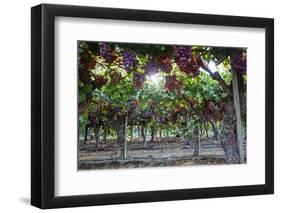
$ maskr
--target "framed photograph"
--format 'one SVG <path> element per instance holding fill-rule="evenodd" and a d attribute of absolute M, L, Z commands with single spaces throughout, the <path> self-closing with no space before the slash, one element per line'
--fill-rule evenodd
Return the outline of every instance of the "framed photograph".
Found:
<path fill-rule="evenodd" d="M 31 151 L 31 204 L 40 208 L 52 208 L 144 202 L 270 194 L 274 191 L 274 19 L 261 18 L 122 9 L 44 4 L 31 8 L 31 59 L 32 130 Z"/>

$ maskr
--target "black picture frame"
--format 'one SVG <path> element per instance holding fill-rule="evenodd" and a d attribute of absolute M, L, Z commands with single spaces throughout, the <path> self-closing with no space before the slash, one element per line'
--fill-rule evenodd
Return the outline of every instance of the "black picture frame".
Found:
<path fill-rule="evenodd" d="M 50 208 L 70 207 L 114 204 L 148 202 L 176 200 L 206 198 L 268 194 L 274 193 L 274 20 L 269 18 L 262 18 L 231 16 L 155 11 L 120 9 L 95 7 L 42 4 L 31 8 L 31 113 L 31 204 L 37 207 L 45 209 Z M 191 24 L 261 28 L 265 29 L 266 34 L 265 63 L 265 68 L 266 76 L 265 80 L 266 90 L 266 119 L 265 154 L 265 184 L 257 185 L 231 186 L 207 188 L 169 190 L 103 194 L 63 196 L 57 197 L 54 194 L 55 185 L 54 156 L 55 109 L 54 60 L 54 52 L 55 48 L 54 43 L 54 21 L 57 16 L 69 17 L 92 18 L 154 22 Z"/>

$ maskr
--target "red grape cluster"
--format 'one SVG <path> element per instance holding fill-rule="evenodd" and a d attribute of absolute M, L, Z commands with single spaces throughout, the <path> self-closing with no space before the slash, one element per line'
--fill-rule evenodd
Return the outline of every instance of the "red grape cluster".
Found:
<path fill-rule="evenodd" d="M 224 109 L 224 105 L 222 101 L 219 101 L 218 103 L 218 107 L 219 111 L 222 111 Z"/>
<path fill-rule="evenodd" d="M 205 111 L 204 109 L 203 114 L 206 120 L 210 120 L 217 121 L 222 119 L 223 113 L 224 105 L 221 100 L 216 103 L 212 101 L 206 101 L 205 104 L 206 104 Z"/>
<path fill-rule="evenodd" d="M 85 68 L 89 70 L 92 69 L 94 69 L 96 64 L 96 59 L 93 57 L 92 57 L 90 62 L 86 64 L 85 63 Z"/>
<path fill-rule="evenodd" d="M 100 55 L 104 58 L 107 63 L 111 63 L 117 58 L 115 54 L 113 52 L 110 45 L 106 43 L 102 42 L 100 42 L 99 45 L 99 49 Z"/>
<path fill-rule="evenodd" d="M 199 75 L 200 73 L 200 69 L 199 71 L 200 65 L 200 58 L 193 55 L 191 47 L 187 46 L 175 46 L 173 47 L 174 51 L 174 54 L 175 60 L 181 71 L 189 75 L 191 75 L 195 77 Z"/>
<path fill-rule="evenodd" d="M 170 59 L 167 55 L 163 55 L 161 56 L 160 56 L 158 60 L 159 62 L 160 69 L 164 72 L 168 74 L 170 74 L 170 73 L 172 69 L 172 64 Z"/>
<path fill-rule="evenodd" d="M 233 53 L 231 60 L 232 67 L 234 70 L 235 71 L 241 74 L 242 75 L 246 75 L 246 65 L 247 55 L 245 50 L 241 51 L 235 50 Z"/>
<path fill-rule="evenodd" d="M 134 73 L 133 78 L 134 86 L 139 89 L 142 89 L 144 85 L 145 79 L 145 75 L 141 73 Z"/>
<path fill-rule="evenodd" d="M 210 101 L 208 104 L 208 109 L 212 112 L 216 111 L 215 110 L 215 106 L 214 102 Z"/>
<path fill-rule="evenodd" d="M 94 81 L 93 79 L 92 83 L 94 87 L 94 88 L 101 89 L 103 85 L 104 86 L 107 82 L 107 80 L 104 76 L 100 75 L 95 75 L 94 77 Z"/>
<path fill-rule="evenodd" d="M 198 100 L 195 100 L 197 99 L 187 97 L 186 100 L 187 104 L 188 102 L 192 108 L 196 108 L 198 104 Z"/>
<path fill-rule="evenodd" d="M 89 51 L 89 50 L 85 48 L 83 49 L 82 50 L 82 51 L 79 56 L 79 59 L 80 65 L 88 64 L 91 60 L 92 59 L 92 55 Z"/>
<path fill-rule="evenodd" d="M 84 49 L 82 53 L 80 55 L 80 61 L 79 59 L 80 64 L 84 69 L 88 71 L 89 69 L 93 69 L 94 68 L 96 64 L 96 60 L 94 56 L 92 54 L 88 49 Z"/>
<path fill-rule="evenodd" d="M 95 59 L 92 55 L 88 48 L 83 48 L 81 53 L 79 55 L 79 79 L 84 83 L 89 83 L 91 82 L 90 73 L 90 69 L 94 68 L 96 64 L 96 60 Z"/>
<path fill-rule="evenodd" d="M 136 64 L 137 64 L 137 60 L 136 55 L 134 51 L 124 51 L 123 54 L 123 66 L 126 71 L 130 73 L 133 69 Z"/>
<path fill-rule="evenodd" d="M 171 91 L 175 91 L 175 89 L 178 93 L 178 95 L 181 95 L 182 85 L 182 81 L 178 80 L 177 80 L 175 75 L 169 75 L 165 77 L 166 81 L 165 82 L 165 87 L 166 91 L 171 92 Z"/>
<path fill-rule="evenodd" d="M 156 74 L 159 73 L 159 67 L 158 63 L 153 60 L 149 60 L 147 64 L 146 64 L 144 68 L 145 72 L 146 75 L 150 75 L 151 76 Z"/>

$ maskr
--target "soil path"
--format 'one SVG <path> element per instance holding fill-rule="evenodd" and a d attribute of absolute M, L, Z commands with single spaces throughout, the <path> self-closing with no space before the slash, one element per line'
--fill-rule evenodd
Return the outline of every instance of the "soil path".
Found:
<path fill-rule="evenodd" d="M 116 144 L 114 141 L 108 141 L 105 143 L 100 143 L 99 149 L 96 149 L 96 144 L 92 141 L 88 141 L 87 144 L 80 143 L 79 148 L 78 165 L 79 169 L 102 169 L 125 168 L 151 167 L 162 166 L 176 166 L 216 164 L 225 164 L 225 159 L 224 152 L 219 142 L 210 140 L 203 140 L 201 143 L 200 156 L 194 156 L 195 144 L 178 141 L 177 139 L 172 139 L 163 141 L 148 142 L 145 148 L 140 141 L 128 142 L 128 156 L 125 160 L 119 157 L 122 156 L 121 146 Z"/>

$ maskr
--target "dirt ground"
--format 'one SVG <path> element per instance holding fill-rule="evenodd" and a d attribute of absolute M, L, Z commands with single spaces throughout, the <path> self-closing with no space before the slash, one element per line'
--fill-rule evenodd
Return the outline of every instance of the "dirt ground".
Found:
<path fill-rule="evenodd" d="M 225 161 L 224 152 L 219 142 L 214 140 L 202 140 L 200 144 L 200 156 L 194 156 L 195 144 L 191 142 L 187 143 L 179 140 L 176 138 L 172 138 L 164 140 L 151 142 L 148 141 L 146 147 L 139 141 L 134 141 L 128 142 L 127 149 L 127 158 L 122 160 L 122 150 L 121 145 L 119 145 L 114 141 L 100 142 L 98 150 L 94 141 L 87 141 L 87 144 L 79 143 L 78 164 L 78 170 L 97 169 L 106 169 L 129 168 L 152 167 L 175 166 L 201 165 L 220 164 L 224 164 Z"/>

